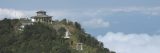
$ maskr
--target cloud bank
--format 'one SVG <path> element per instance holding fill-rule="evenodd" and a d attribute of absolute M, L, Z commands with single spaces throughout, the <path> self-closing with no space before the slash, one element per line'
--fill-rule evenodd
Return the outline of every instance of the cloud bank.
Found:
<path fill-rule="evenodd" d="M 17 18 L 24 17 L 26 15 L 24 13 L 18 10 L 10 9 L 0 8 L 0 16 L 1 20 L 3 18 Z"/>
<path fill-rule="evenodd" d="M 103 20 L 99 18 L 100 19 L 92 19 L 88 21 L 82 22 L 83 26 L 89 26 L 93 28 L 105 28 L 110 26 L 110 22 Z"/>
<path fill-rule="evenodd" d="M 98 36 L 97 40 L 98 38 L 98 40 L 103 42 L 104 43 L 104 47 L 108 48 L 117 52 L 118 53 L 160 53 L 160 35 L 156 35 L 142 34 L 135 34 L 137 33 L 130 34 L 126 34 L 122 32 L 115 33 L 113 32 L 110 32 L 106 33 L 106 34 L 102 36 Z"/>
<path fill-rule="evenodd" d="M 55 9 L 51 10 L 52 9 L 48 10 L 47 10 L 49 15 L 52 15 L 53 17 L 53 19 L 61 19 L 65 18 L 69 19 L 73 21 L 77 21 L 82 23 L 82 26 L 83 24 L 85 28 L 87 26 L 89 28 L 107 28 L 111 25 L 109 21 L 107 21 L 107 19 L 105 17 L 119 13 L 120 14 L 127 13 L 131 13 L 136 12 L 138 15 L 138 13 L 141 14 L 151 15 L 158 16 L 160 15 L 160 7 L 158 6 L 156 7 L 129 7 L 113 8 L 107 8 L 91 9 L 67 9 L 63 10 L 65 9 L 53 10 Z M 38 10 L 19 10 L 4 8 L 0 8 L 0 19 L 5 18 L 16 18 L 29 17 L 35 15 L 35 12 Z M 93 27 L 90 27 L 91 26 Z"/>
<path fill-rule="evenodd" d="M 91 9 L 67 9 L 63 10 L 65 9 L 54 10 L 53 8 L 53 10 L 49 9 L 51 10 L 47 9 L 49 10 L 46 9 L 50 15 L 56 16 L 71 17 L 80 17 L 87 16 L 89 18 L 95 17 L 94 18 L 98 16 L 108 15 L 121 12 L 128 12 L 126 13 L 131 12 L 129 13 L 135 12 L 144 14 L 153 15 L 160 15 L 160 7 L 158 6 L 154 7 L 126 7 L 112 8 L 105 8 Z M 37 11 L 35 10 L 19 10 L 4 8 L 0 8 L 0 14 L 1 16 L 12 17 L 21 17 L 25 16 L 29 14 L 33 14 L 33 13 Z"/>

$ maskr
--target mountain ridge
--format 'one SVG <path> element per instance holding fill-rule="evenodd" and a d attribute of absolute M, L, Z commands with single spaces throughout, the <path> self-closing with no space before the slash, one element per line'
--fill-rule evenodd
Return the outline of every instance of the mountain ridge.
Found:
<path fill-rule="evenodd" d="M 62 21 L 56 20 L 58 21 L 53 21 L 53 23 L 41 22 L 36 22 L 24 25 L 23 25 L 24 23 L 22 19 L 8 19 L 6 18 L 0 21 L 1 26 L 0 24 L 0 53 L 115 53 L 114 51 L 110 51 L 109 49 L 103 47 L 103 43 L 98 41 L 97 39 L 93 37 L 89 34 L 85 32 L 85 31 L 78 22 L 75 22 L 69 21 L 66 19 L 60 20 Z M 66 33 L 64 32 L 68 31 L 72 34 L 68 36 L 70 37 L 68 38 L 64 38 Z"/>

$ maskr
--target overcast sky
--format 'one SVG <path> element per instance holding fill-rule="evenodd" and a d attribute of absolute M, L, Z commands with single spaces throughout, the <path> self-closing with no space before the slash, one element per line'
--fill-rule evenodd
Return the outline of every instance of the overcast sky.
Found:
<path fill-rule="evenodd" d="M 117 51 L 117 53 L 160 53 L 160 51 L 157 49 L 160 49 L 160 0 L 0 0 L 0 18 L 3 19 L 4 17 L 13 18 L 29 17 L 35 15 L 35 12 L 39 10 L 44 10 L 48 12 L 47 14 L 53 16 L 53 20 L 57 19 L 61 19 L 66 18 L 73 21 L 77 21 L 81 23 L 84 29 L 85 27 L 86 31 L 96 37 L 97 37 L 98 40 L 102 41 L 105 45 L 105 47 L 109 48 L 112 50 Z"/>

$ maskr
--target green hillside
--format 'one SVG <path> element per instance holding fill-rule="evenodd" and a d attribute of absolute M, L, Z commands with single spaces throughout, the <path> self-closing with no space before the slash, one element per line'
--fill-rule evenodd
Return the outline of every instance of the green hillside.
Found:
<path fill-rule="evenodd" d="M 51 24 L 52 23 L 40 22 L 35 22 L 31 24 L 27 25 L 26 24 L 24 28 L 21 27 L 22 23 L 23 25 L 23 20 L 17 19 L 6 19 L 6 18 L 0 21 L 0 53 L 114 53 L 116 52 L 112 52 L 108 49 L 103 47 L 103 43 L 100 42 L 89 34 L 85 32 L 85 31 L 81 26 L 80 24 L 76 22 L 68 21 L 65 19 L 64 19 L 60 21 L 55 21 Z M 67 31 L 69 31 L 71 35 L 70 36 L 69 34 L 70 38 L 64 38 L 66 30 Z M 76 49 L 79 48 L 79 45 L 76 44 L 78 43 L 82 43 L 82 48 L 80 49 Z"/>

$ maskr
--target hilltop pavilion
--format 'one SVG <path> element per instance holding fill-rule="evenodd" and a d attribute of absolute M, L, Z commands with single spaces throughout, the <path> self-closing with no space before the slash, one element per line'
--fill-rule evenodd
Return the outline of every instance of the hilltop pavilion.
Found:
<path fill-rule="evenodd" d="M 37 15 L 36 16 L 32 16 L 31 19 L 32 22 L 52 22 L 52 16 L 50 16 L 46 15 L 46 11 L 41 10 L 37 12 L 36 11 Z"/>

